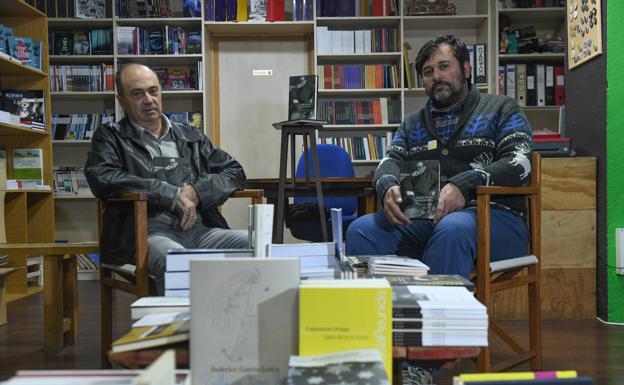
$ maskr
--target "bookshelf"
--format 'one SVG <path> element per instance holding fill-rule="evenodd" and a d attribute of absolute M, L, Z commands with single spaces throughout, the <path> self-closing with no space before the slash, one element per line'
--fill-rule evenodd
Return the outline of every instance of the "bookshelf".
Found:
<path fill-rule="evenodd" d="M 567 35 L 565 28 L 566 24 L 566 10 L 564 6 L 558 7 L 523 8 L 504 8 L 497 6 L 496 28 L 498 32 L 501 18 L 507 18 L 510 23 L 511 29 L 521 29 L 533 26 L 540 42 L 551 36 L 559 36 L 564 39 Z M 546 66 L 563 67 L 562 71 L 565 72 L 565 43 L 561 48 L 561 52 L 517 53 L 500 53 L 498 49 L 499 42 L 497 37 L 496 42 L 497 49 L 493 51 L 496 56 L 495 68 L 512 64 L 521 65 L 527 68 L 532 65 L 541 64 Z M 527 106 L 522 107 L 535 130 L 547 130 L 555 133 L 564 134 L 561 130 L 563 123 L 563 112 L 561 108 L 565 104 L 557 105 L 555 100 L 555 105 Z M 490 92 L 497 93 L 496 89 Z"/>
<path fill-rule="evenodd" d="M 52 148 L 50 130 L 50 98 L 48 74 L 48 32 L 46 26 L 46 16 L 33 7 L 20 0 L 4 0 L 0 9 L 0 23 L 12 28 L 15 35 L 28 37 L 42 42 L 42 65 L 40 71 L 0 57 L 0 89 L 31 90 L 44 90 L 46 131 L 41 131 L 0 123 L 0 148 L 7 151 L 7 178 L 12 179 L 12 150 L 22 148 L 42 148 L 43 184 L 52 186 Z M 8 190 L 5 199 L 5 218 L 7 242 L 22 244 L 29 243 L 52 242 L 54 237 L 54 202 L 52 190 L 24 190 Z M 20 269 L 6 279 L 7 291 L 11 300 L 42 291 L 36 272 L 38 264 L 32 258 L 11 256 L 9 265 Z M 29 274 L 34 278 L 35 282 L 29 281 Z"/>

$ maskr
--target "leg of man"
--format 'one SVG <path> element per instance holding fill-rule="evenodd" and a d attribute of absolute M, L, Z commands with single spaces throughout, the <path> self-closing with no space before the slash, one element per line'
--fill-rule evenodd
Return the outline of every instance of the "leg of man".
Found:
<path fill-rule="evenodd" d="M 222 249 L 248 249 L 248 230 L 241 230 L 217 228 L 211 228 L 207 227 L 202 224 L 197 224 L 189 231 L 192 233 L 191 238 L 191 245 L 187 247 L 201 248 Z"/>
<path fill-rule="evenodd" d="M 183 245 L 184 241 L 177 236 L 176 231 L 166 236 L 162 231 L 148 234 L 148 267 L 150 274 L 154 276 L 156 287 L 157 295 L 164 295 L 164 274 L 166 266 L 166 256 L 169 250 L 178 249 L 184 249 Z"/>
<path fill-rule="evenodd" d="M 473 268 L 476 256 L 476 241 L 477 237 L 476 208 L 468 208 L 463 210 L 451 213 L 442 218 L 436 226 L 423 254 L 422 261 L 430 267 L 429 274 L 459 274 L 467 278 Z M 490 221 L 491 257 L 492 261 L 507 259 L 526 255 L 530 236 L 523 218 L 506 210 L 492 208 Z"/>
<path fill-rule="evenodd" d="M 409 224 L 402 226 L 395 226 L 390 223 L 382 211 L 378 211 L 358 218 L 348 227 L 346 238 L 346 255 L 383 255 L 394 254 L 416 258 L 420 258 L 429 239 L 433 230 L 433 225 L 431 220 L 414 220 Z"/>

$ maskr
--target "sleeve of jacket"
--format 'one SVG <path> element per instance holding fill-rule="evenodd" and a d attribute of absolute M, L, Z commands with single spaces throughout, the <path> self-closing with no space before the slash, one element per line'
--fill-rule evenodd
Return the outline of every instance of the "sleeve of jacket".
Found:
<path fill-rule="evenodd" d="M 480 169 L 466 171 L 452 177 L 448 180 L 458 186 L 467 200 L 473 198 L 476 186 L 490 185 L 509 186 L 521 186 L 529 183 L 531 170 L 530 157 L 532 149 L 532 129 L 526 116 L 518 105 L 512 99 L 505 97 L 501 111 L 501 115 L 496 127 L 495 136 L 496 149 L 492 161 Z"/>
<path fill-rule="evenodd" d="M 105 200 L 118 196 L 124 192 L 141 192 L 147 194 L 150 204 L 160 206 L 165 209 L 171 209 L 178 192 L 178 187 L 157 179 L 140 177 L 128 172 L 124 160 L 124 156 L 118 142 L 120 138 L 114 134 L 115 127 L 108 126 L 101 126 L 95 131 L 85 167 L 85 176 L 94 195 L 100 199 Z"/>
<path fill-rule="evenodd" d="M 207 209 L 211 207 L 223 204 L 234 191 L 244 188 L 246 176 L 240 163 L 222 149 L 214 147 L 210 140 L 203 134 L 200 146 L 200 160 L 202 170 L 208 170 L 203 172 L 193 184 L 192 184 L 198 195 L 202 209 Z"/>
<path fill-rule="evenodd" d="M 404 121 L 398 129 L 394 136 L 391 144 L 386 150 L 386 154 L 381 160 L 374 174 L 373 182 L 373 186 L 376 190 L 379 197 L 383 197 L 388 189 L 393 186 L 399 185 L 399 180 L 401 165 L 407 157 L 408 149 L 406 126 Z"/>

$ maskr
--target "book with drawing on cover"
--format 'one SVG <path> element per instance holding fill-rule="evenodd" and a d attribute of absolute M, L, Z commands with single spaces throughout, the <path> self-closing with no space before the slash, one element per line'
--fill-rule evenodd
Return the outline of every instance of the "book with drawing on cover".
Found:
<path fill-rule="evenodd" d="M 433 219 L 440 191 L 440 165 L 438 160 L 422 160 L 406 162 L 403 166 L 400 176 L 400 185 L 403 202 L 401 207 L 406 216 L 411 219 Z"/>
<path fill-rule="evenodd" d="M 317 89 L 318 77 L 315 75 L 298 75 L 298 76 L 289 76 L 289 107 L 288 112 L 289 120 L 293 121 L 303 119 L 316 119 Z"/>
<path fill-rule="evenodd" d="M 190 347 L 193 385 L 214 384 L 228 385 L 248 384 L 282 385 L 286 379 L 289 357 L 297 352 L 297 290 L 299 283 L 299 260 L 295 258 L 229 258 L 209 260 L 191 260 L 191 332 L 193 336 Z"/>

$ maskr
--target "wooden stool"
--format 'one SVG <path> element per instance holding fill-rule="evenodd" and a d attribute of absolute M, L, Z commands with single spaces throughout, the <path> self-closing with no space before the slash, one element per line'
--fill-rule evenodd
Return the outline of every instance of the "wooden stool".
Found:
<path fill-rule="evenodd" d="M 43 255 L 44 293 L 44 348 L 47 353 L 57 353 L 66 345 L 72 345 L 77 342 L 79 334 L 79 318 L 77 280 L 77 270 L 75 254 L 99 252 L 99 246 L 97 242 L 88 242 L 84 243 L 52 243 L 30 244 L 0 244 L 0 254 L 5 254 L 13 256 Z"/>
<path fill-rule="evenodd" d="M 320 171 L 316 141 L 316 130 L 323 128 L 322 122 L 307 121 L 296 122 L 288 122 L 276 123 L 272 126 L 281 131 L 280 167 L 279 176 L 277 207 L 277 217 L 274 228 L 273 243 L 283 243 L 284 220 L 285 216 L 286 200 L 285 193 L 288 156 L 288 144 L 290 139 L 291 144 L 290 148 L 291 160 L 291 181 L 289 185 L 294 191 L 296 183 L 295 179 L 296 163 L 295 154 L 296 156 L 296 135 L 302 135 L 303 139 L 303 156 L 305 164 L 305 186 L 308 187 L 310 182 L 307 151 L 308 153 L 308 140 L 312 153 L 312 158 L 314 166 L 314 174 L 313 179 L 316 190 L 316 194 L 318 202 L 322 237 L 325 242 L 328 242 L 327 224 L 325 218 L 326 217 L 322 192 Z"/>

